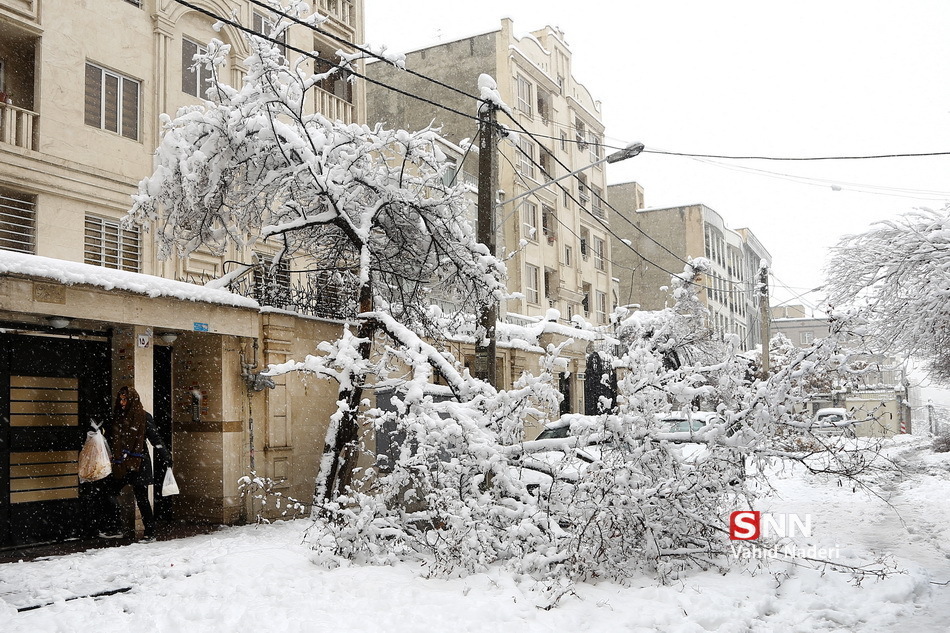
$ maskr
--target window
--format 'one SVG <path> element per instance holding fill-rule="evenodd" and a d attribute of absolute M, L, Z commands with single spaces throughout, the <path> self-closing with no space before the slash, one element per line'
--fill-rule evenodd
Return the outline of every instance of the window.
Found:
<path fill-rule="evenodd" d="M 537 232 L 537 205 L 531 202 L 524 201 L 522 210 L 523 222 L 523 236 L 528 239 L 536 241 L 538 239 Z"/>
<path fill-rule="evenodd" d="M 598 323 L 603 324 L 607 323 L 607 297 L 606 293 L 597 290 L 596 295 L 596 319 Z"/>
<path fill-rule="evenodd" d="M 557 292 L 558 284 L 556 271 L 545 267 L 544 274 L 544 285 L 545 297 L 549 299 L 557 299 Z"/>
<path fill-rule="evenodd" d="M 286 31 L 282 31 L 279 35 L 273 37 L 272 33 L 277 24 L 273 20 L 257 12 L 254 12 L 252 30 L 266 38 L 270 38 L 278 41 L 277 47 L 280 54 L 286 57 Z"/>
<path fill-rule="evenodd" d="M 517 109 L 529 116 L 533 116 L 532 103 L 532 85 L 527 79 L 520 75 L 517 75 Z"/>
<path fill-rule="evenodd" d="M 589 208 L 590 200 L 590 192 L 587 185 L 587 179 L 585 175 L 578 175 L 578 196 L 581 207 L 585 209 Z"/>
<path fill-rule="evenodd" d="M 591 297 L 591 285 L 588 283 L 582 283 L 582 295 L 583 293 L 582 306 L 584 311 L 585 317 L 589 315 L 590 311 Z"/>
<path fill-rule="evenodd" d="M 108 268 L 135 272 L 139 272 L 139 235 L 138 230 L 128 230 L 121 227 L 119 221 L 92 215 L 85 215 L 84 263 Z"/>
<path fill-rule="evenodd" d="M 590 237 L 588 229 L 582 227 L 580 238 L 580 248 L 581 256 L 586 260 L 590 256 L 589 249 Z"/>
<path fill-rule="evenodd" d="M 814 335 L 812 331 L 802 331 L 800 339 L 802 345 L 811 345 L 813 341 L 813 337 Z"/>
<path fill-rule="evenodd" d="M 605 212 L 603 198 L 603 191 L 601 188 L 591 185 L 590 190 L 592 196 L 591 205 L 591 210 L 594 215 L 601 218 L 605 218 Z"/>
<path fill-rule="evenodd" d="M 87 62 L 85 68 L 85 124 L 112 132 L 134 140 L 138 140 L 140 85 L 138 81 L 113 72 L 101 67 Z"/>
<path fill-rule="evenodd" d="M 539 90 L 537 92 L 537 109 L 543 123 L 547 124 L 550 120 L 551 102 L 551 95 L 545 91 Z"/>
<path fill-rule="evenodd" d="M 525 273 L 525 290 L 526 300 L 530 303 L 537 304 L 540 302 L 539 289 L 539 267 L 530 264 L 526 264 Z"/>
<path fill-rule="evenodd" d="M 566 132 L 562 131 L 560 133 L 560 147 L 562 151 L 567 152 L 567 136 Z"/>
<path fill-rule="evenodd" d="M 590 142 L 589 151 L 590 149 L 590 158 L 591 162 L 595 162 L 603 158 L 603 147 L 600 138 L 595 134 L 591 133 L 589 138 Z"/>
<path fill-rule="evenodd" d="M 133 5 L 137 7 L 141 7 L 141 0 L 124 0 L 128 3 Z"/>
<path fill-rule="evenodd" d="M 211 78 L 211 71 L 203 64 L 195 64 L 194 56 L 199 55 L 206 55 L 208 52 L 207 48 L 183 37 L 182 42 L 182 92 L 197 97 L 204 97 L 205 91 L 208 87 L 208 82 Z"/>
<path fill-rule="evenodd" d="M 557 220 L 554 209 L 545 205 L 542 208 L 542 228 L 543 234 L 547 237 L 549 242 L 553 242 L 556 238 L 557 232 Z"/>
<path fill-rule="evenodd" d="M 535 148 L 533 143 L 523 136 L 519 138 L 518 168 L 525 177 L 535 178 Z"/>
<path fill-rule="evenodd" d="M 587 136 L 586 125 L 582 119 L 575 117 L 575 139 L 580 150 L 584 152 L 587 148 Z"/>
<path fill-rule="evenodd" d="M 544 181 L 547 182 L 553 179 L 553 157 L 547 148 L 542 147 L 539 158 L 539 163 Z"/>
<path fill-rule="evenodd" d="M 314 60 L 314 73 L 319 74 L 329 73 L 335 69 L 339 69 L 317 83 L 320 89 L 348 103 L 353 103 L 353 86 L 351 82 L 352 74 L 349 70 L 340 67 L 332 61 L 338 58 L 335 51 L 329 48 L 319 48 L 315 41 L 315 50 L 317 59 Z"/>
<path fill-rule="evenodd" d="M 288 262 L 283 259 L 274 264 L 271 255 L 256 254 L 258 263 L 255 267 L 253 273 L 254 298 L 262 305 L 283 308 L 290 306 L 290 274 Z"/>
<path fill-rule="evenodd" d="M 35 253 L 35 233 L 36 229 L 35 210 L 35 197 L 0 191 L 0 249 L 31 254 Z"/>
<path fill-rule="evenodd" d="M 557 83 L 560 95 L 564 95 L 564 90 L 565 82 L 564 78 L 562 75 L 558 75 L 557 78 Z"/>
<path fill-rule="evenodd" d="M 573 255 L 572 252 L 572 247 L 566 244 L 564 251 L 564 266 L 568 267 L 572 266 Z"/>
<path fill-rule="evenodd" d="M 593 240 L 593 247 L 595 267 L 599 270 L 605 270 L 605 248 L 606 250 L 605 240 L 595 237 Z"/>

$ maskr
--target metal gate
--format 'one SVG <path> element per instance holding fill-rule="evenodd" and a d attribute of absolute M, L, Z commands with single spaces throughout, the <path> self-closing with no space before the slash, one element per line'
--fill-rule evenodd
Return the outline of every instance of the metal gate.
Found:
<path fill-rule="evenodd" d="M 78 482 L 78 456 L 91 420 L 104 421 L 109 414 L 111 369 L 109 343 L 102 340 L 84 340 L 50 336 L 0 335 L 0 547 L 12 547 L 84 536 L 90 532 L 94 508 L 95 486 Z"/>

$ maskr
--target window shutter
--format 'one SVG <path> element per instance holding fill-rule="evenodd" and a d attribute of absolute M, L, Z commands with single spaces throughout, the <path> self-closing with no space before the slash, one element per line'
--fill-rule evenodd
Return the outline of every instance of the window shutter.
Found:
<path fill-rule="evenodd" d="M 104 114 L 103 129 L 118 133 L 119 131 L 118 119 L 119 111 L 119 77 L 105 73 L 104 102 Z"/>
<path fill-rule="evenodd" d="M 101 127 L 102 95 L 102 74 L 101 69 L 86 63 L 85 72 L 85 124 L 97 127 Z"/>
<path fill-rule="evenodd" d="M 122 135 L 133 140 L 137 140 L 139 135 L 139 125 L 138 121 L 139 117 L 139 84 L 132 80 L 122 79 Z"/>
<path fill-rule="evenodd" d="M 195 86 L 195 79 L 196 73 L 191 67 L 194 62 L 194 56 L 198 53 L 198 48 L 197 44 L 186 39 L 182 39 L 182 62 L 181 66 L 182 82 L 182 92 L 195 96 L 199 96 Z"/>

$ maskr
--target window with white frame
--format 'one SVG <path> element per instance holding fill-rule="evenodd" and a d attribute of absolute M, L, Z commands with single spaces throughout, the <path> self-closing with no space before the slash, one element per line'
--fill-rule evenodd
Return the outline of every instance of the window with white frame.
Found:
<path fill-rule="evenodd" d="M 544 90 L 538 89 L 537 92 L 537 107 L 538 113 L 543 123 L 547 124 L 550 120 L 551 108 L 551 94 Z"/>
<path fill-rule="evenodd" d="M 35 197 L 13 192 L 0 191 L 0 250 L 14 251 L 31 254 L 35 252 L 36 216 L 35 211 Z"/>
<path fill-rule="evenodd" d="M 538 267 L 531 264 L 525 264 L 525 293 L 526 299 L 529 303 L 536 304 L 540 303 L 539 286 L 540 271 Z"/>
<path fill-rule="evenodd" d="M 580 151 L 585 151 L 587 148 L 587 131 L 585 122 L 578 117 L 575 117 L 575 139 Z"/>
<path fill-rule="evenodd" d="M 599 270 L 605 270 L 606 242 L 602 239 L 594 236 L 593 241 L 593 249 L 595 267 Z"/>
<path fill-rule="evenodd" d="M 529 140 L 523 135 L 519 140 L 518 149 L 518 168 L 525 177 L 535 178 L 535 148 L 534 143 Z"/>
<path fill-rule="evenodd" d="M 182 62 L 181 66 L 182 80 L 182 92 L 197 97 L 204 97 L 205 90 L 209 87 L 208 82 L 211 78 L 211 72 L 205 64 L 195 64 L 195 55 L 205 55 L 209 52 L 206 47 L 186 38 L 182 38 Z"/>
<path fill-rule="evenodd" d="M 276 22 L 268 17 L 255 11 L 253 14 L 253 21 L 252 30 L 266 38 L 276 39 L 278 43 L 276 45 L 280 54 L 286 57 L 286 30 L 281 32 L 279 36 L 272 37 L 273 30 L 276 26 Z M 274 42 L 269 43 L 274 44 Z"/>
<path fill-rule="evenodd" d="M 555 241 L 557 234 L 557 219 L 554 208 L 544 205 L 542 207 L 542 231 L 545 237 L 547 237 L 549 241 Z"/>
<path fill-rule="evenodd" d="M 800 340 L 802 345 L 811 345 L 813 341 L 814 333 L 811 331 L 803 331 L 801 333 Z"/>
<path fill-rule="evenodd" d="M 590 192 L 588 188 L 586 175 L 580 174 L 578 177 L 578 197 L 581 207 L 586 209 L 590 203 Z"/>
<path fill-rule="evenodd" d="M 599 187 L 591 185 L 590 189 L 591 195 L 591 210 L 594 215 L 603 219 L 606 215 L 604 207 L 603 194 L 603 190 Z"/>
<path fill-rule="evenodd" d="M 538 239 L 537 230 L 537 204 L 525 200 L 522 204 L 523 232 L 523 236 L 527 239 L 535 241 Z"/>
<path fill-rule="evenodd" d="M 85 218 L 84 253 L 84 263 L 108 268 L 135 272 L 139 272 L 140 266 L 140 241 L 138 229 L 131 230 L 122 228 L 118 220 L 87 214 Z"/>
<path fill-rule="evenodd" d="M 563 261 L 564 266 L 568 267 L 572 266 L 573 257 L 572 246 L 566 244 L 564 251 L 564 263 Z"/>
<path fill-rule="evenodd" d="M 139 132 L 139 124 L 140 82 L 97 65 L 87 62 L 85 66 L 85 124 L 116 133 L 129 139 L 138 140 Z"/>
<path fill-rule="evenodd" d="M 523 75 L 518 75 L 516 80 L 517 86 L 517 109 L 529 116 L 533 116 L 532 101 L 532 85 Z"/>
<path fill-rule="evenodd" d="M 605 324 L 607 321 L 607 294 L 601 291 L 596 291 L 596 319 L 598 324 Z"/>

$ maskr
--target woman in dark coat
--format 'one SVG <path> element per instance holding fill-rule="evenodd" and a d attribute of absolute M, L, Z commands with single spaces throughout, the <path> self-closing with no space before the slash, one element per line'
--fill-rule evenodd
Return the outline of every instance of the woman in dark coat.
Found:
<path fill-rule="evenodd" d="M 145 442 L 147 438 L 155 450 L 160 452 L 165 462 L 171 465 L 171 456 L 163 445 L 151 415 L 144 410 L 139 395 L 134 388 L 125 386 L 118 391 L 112 421 L 107 433 L 113 458 L 112 473 L 106 481 L 106 516 L 104 520 L 104 530 L 99 536 L 106 538 L 120 538 L 124 536 L 120 514 L 119 494 L 126 485 L 131 485 L 144 525 L 144 540 L 150 541 L 155 539 L 155 516 L 148 497 L 148 486 L 153 483 L 153 473 L 151 461 Z"/>

